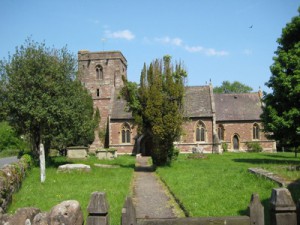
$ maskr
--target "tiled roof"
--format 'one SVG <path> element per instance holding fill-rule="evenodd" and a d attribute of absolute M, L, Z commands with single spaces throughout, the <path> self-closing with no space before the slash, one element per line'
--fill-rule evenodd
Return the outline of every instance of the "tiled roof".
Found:
<path fill-rule="evenodd" d="M 258 93 L 244 93 L 240 94 L 214 94 L 215 105 L 216 111 L 216 121 L 228 121 L 249 120 L 260 120 L 260 116 L 262 112 L 261 103 L 260 98 Z"/>
<path fill-rule="evenodd" d="M 212 117 L 212 109 L 210 97 L 210 87 L 208 86 L 189 86 L 191 87 L 186 87 L 186 90 L 184 100 L 184 112 L 185 116 L 190 117 Z M 119 99 L 118 96 L 119 91 L 116 90 L 116 91 L 112 107 L 112 110 L 111 119 L 130 119 L 132 118 L 132 114 L 130 112 L 126 112 L 125 107 L 126 109 L 126 101 L 122 99 Z"/>
<path fill-rule="evenodd" d="M 117 97 L 119 96 L 119 90 L 116 90 L 115 92 L 114 101 L 113 101 L 111 117 L 113 119 L 132 119 L 132 113 L 125 110 L 126 106 L 126 101 L 121 98 Z"/>
<path fill-rule="evenodd" d="M 190 87 L 186 87 L 186 91 L 184 100 L 185 110 L 185 115 L 188 117 L 211 117 L 212 115 L 212 109 L 210 95 L 210 87 L 208 86 L 188 86 Z"/>

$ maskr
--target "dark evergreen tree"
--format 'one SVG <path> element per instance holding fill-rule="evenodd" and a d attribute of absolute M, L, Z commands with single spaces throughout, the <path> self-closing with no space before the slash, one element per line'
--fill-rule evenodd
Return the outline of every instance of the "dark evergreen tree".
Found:
<path fill-rule="evenodd" d="M 157 165 L 164 165 L 171 162 L 174 149 L 173 142 L 181 135 L 181 127 L 184 119 L 183 114 L 184 80 L 187 74 L 180 62 L 174 66 L 172 65 L 170 56 L 166 56 L 161 60 L 156 60 L 151 63 L 148 68 L 145 64 L 141 73 L 140 85 L 138 86 L 136 83 L 125 81 L 125 85 L 121 92 L 122 96 L 126 99 L 128 108 L 133 114 L 135 121 L 138 126 L 138 133 L 147 135 L 150 141 L 153 162 Z"/>
<path fill-rule="evenodd" d="M 273 91 L 270 93 L 265 95 L 264 100 L 264 105 L 262 119 L 264 123 L 264 127 L 266 131 L 270 132 L 272 138 L 279 140 L 281 144 L 295 147 L 296 150 L 300 144 L 300 16 L 298 15 L 291 20 L 282 31 L 282 35 L 277 41 L 279 45 L 275 53 L 277 55 L 273 58 L 274 62 L 270 69 L 272 74 L 269 81 L 265 84 Z M 297 12 L 300 14 L 300 7 Z"/>

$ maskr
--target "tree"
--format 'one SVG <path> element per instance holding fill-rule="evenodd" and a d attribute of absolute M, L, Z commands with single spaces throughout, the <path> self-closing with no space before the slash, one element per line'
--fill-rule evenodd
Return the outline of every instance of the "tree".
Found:
<path fill-rule="evenodd" d="M 217 87 L 219 86 L 214 87 L 213 91 L 215 92 L 213 93 L 248 93 L 252 91 L 253 89 L 251 87 L 241 83 L 237 81 L 235 81 L 232 83 L 229 81 L 223 81 L 221 86 Z"/>
<path fill-rule="evenodd" d="M 272 74 L 269 80 L 266 84 L 273 91 L 270 93 L 265 95 L 263 100 L 264 104 L 262 118 L 265 130 L 271 133 L 271 137 L 281 142 L 281 144 L 295 147 L 296 150 L 300 144 L 300 34 L 300 16 L 298 15 L 291 20 L 282 31 L 282 35 L 277 41 L 279 44 L 275 52 L 276 56 L 273 58 L 274 62 L 270 68 Z M 300 6 L 298 12 L 300 15 Z M 297 151 L 295 151 L 295 155 L 297 156 Z"/>
<path fill-rule="evenodd" d="M 34 156 L 38 156 L 38 151 L 40 143 L 44 143 L 46 150 L 52 146 L 65 147 L 72 144 L 89 144 L 93 139 L 93 132 L 95 125 L 93 119 L 93 107 L 92 98 L 79 82 L 75 80 L 76 76 L 76 59 L 70 54 L 66 48 L 58 49 L 47 48 L 44 43 L 38 43 L 29 39 L 24 43 L 26 44 L 16 48 L 16 52 L 6 62 L 2 61 L 1 65 L 2 77 L 5 77 L 5 90 L 8 119 L 11 124 L 19 134 L 26 134 L 30 140 Z"/>
<path fill-rule="evenodd" d="M 130 82 L 125 80 L 125 85 L 121 92 L 122 96 L 128 101 L 127 107 L 133 114 L 135 121 L 138 126 L 138 133 L 147 135 L 151 141 L 152 158 L 154 163 L 157 165 L 163 165 L 171 162 L 174 149 L 173 142 L 181 135 L 181 127 L 184 119 L 183 116 L 183 107 L 184 85 L 185 78 L 187 75 L 181 64 L 179 63 L 174 66 L 172 65 L 170 56 L 166 56 L 161 60 L 156 60 L 152 62 L 148 68 L 145 64 L 141 73 L 140 83 L 139 87 L 136 83 Z"/>
<path fill-rule="evenodd" d="M 16 134 L 12 127 L 6 122 L 0 122 L 0 153 L 1 151 L 10 150 L 23 150 L 27 148 L 26 143 L 19 137 Z"/>

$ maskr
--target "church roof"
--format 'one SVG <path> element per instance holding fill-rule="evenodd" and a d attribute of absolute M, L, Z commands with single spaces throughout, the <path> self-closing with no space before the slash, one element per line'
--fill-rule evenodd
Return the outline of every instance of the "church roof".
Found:
<path fill-rule="evenodd" d="M 212 109 L 210 93 L 210 87 L 208 86 L 188 86 L 185 91 L 184 106 L 185 115 L 188 117 L 211 117 L 212 115 Z"/>
<path fill-rule="evenodd" d="M 111 118 L 114 119 L 132 119 L 132 113 L 126 111 L 126 104 L 127 104 L 126 100 L 123 99 L 119 97 L 119 90 L 116 90 L 115 93 L 114 100 L 112 106 L 112 111 Z"/>
<path fill-rule="evenodd" d="M 260 116 L 262 112 L 261 101 L 258 93 L 241 93 L 237 94 L 214 94 L 215 107 L 216 111 L 216 121 L 229 121 L 250 120 L 260 120 Z"/>
<path fill-rule="evenodd" d="M 184 100 L 184 113 L 186 117 L 212 117 L 212 110 L 210 94 L 210 87 L 208 86 L 190 86 L 186 88 Z M 119 91 L 117 90 L 116 90 L 114 99 L 112 107 L 112 111 L 111 118 L 114 119 L 130 119 L 132 118 L 132 114 L 130 112 L 126 112 L 125 107 L 126 109 L 126 101 L 118 98 Z"/>

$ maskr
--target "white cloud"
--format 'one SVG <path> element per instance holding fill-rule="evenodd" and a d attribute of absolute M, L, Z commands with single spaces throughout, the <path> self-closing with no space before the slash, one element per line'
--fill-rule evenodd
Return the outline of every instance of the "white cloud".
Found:
<path fill-rule="evenodd" d="M 185 50 L 191 53 L 198 53 L 196 52 L 202 53 L 208 56 L 225 56 L 230 54 L 226 51 L 218 51 L 212 48 L 205 48 L 201 46 L 184 46 Z"/>
<path fill-rule="evenodd" d="M 109 38 L 118 39 L 122 39 L 131 40 L 135 38 L 135 36 L 131 31 L 126 29 L 126 30 L 117 31 L 113 32 L 109 30 L 106 30 L 105 33 L 106 37 Z"/>
<path fill-rule="evenodd" d="M 224 50 L 221 51 L 218 51 L 214 49 L 210 48 L 209 49 L 205 49 L 205 54 L 209 56 L 225 56 L 230 54 L 226 51 L 222 51 Z"/>
<path fill-rule="evenodd" d="M 199 52 L 203 51 L 204 48 L 201 46 L 185 46 L 185 50 L 187 50 L 187 51 L 192 53 Z"/>
<path fill-rule="evenodd" d="M 200 45 L 190 46 L 184 43 L 184 41 L 180 38 L 177 37 L 173 38 L 172 38 L 168 36 L 163 36 L 165 37 L 160 37 L 154 38 L 154 42 L 160 43 L 161 44 L 170 45 L 182 48 L 188 52 L 193 53 L 199 53 L 204 54 L 208 56 L 225 56 L 229 55 L 229 52 L 222 50 L 220 50 L 220 51 L 213 48 L 206 48 Z M 151 43 L 151 41 L 149 38 L 145 37 L 144 40 L 145 43 Z"/>
<path fill-rule="evenodd" d="M 183 42 L 180 38 L 171 38 L 167 36 L 160 38 L 155 38 L 155 41 L 165 44 L 168 44 L 177 46 L 181 46 Z"/>

